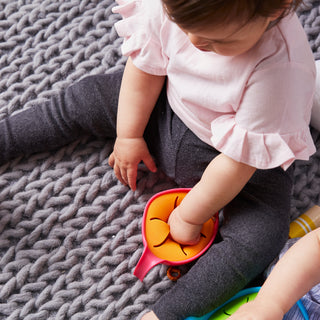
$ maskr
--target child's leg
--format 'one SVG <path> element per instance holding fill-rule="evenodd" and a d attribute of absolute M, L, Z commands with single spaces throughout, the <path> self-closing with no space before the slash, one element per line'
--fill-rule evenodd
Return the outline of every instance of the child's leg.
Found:
<path fill-rule="evenodd" d="M 31 107 L 7 118 L 0 122 L 0 163 L 3 163 L 15 157 L 20 155 L 51 150 L 69 143 L 77 139 L 81 135 L 86 134 L 90 134 L 102 137 L 115 138 L 116 112 L 119 92 L 122 75 L 122 69 L 113 73 L 103 75 L 89 76 L 71 86 L 50 100 L 42 104 Z"/>
<path fill-rule="evenodd" d="M 276 256 L 283 246 L 288 237 L 289 211 L 290 207 L 289 202 L 292 182 L 288 174 L 280 169 L 257 171 L 246 187 L 225 209 L 226 221 L 220 229 L 222 241 L 213 245 L 177 283 L 172 289 L 158 300 L 153 309 L 160 320 L 170 320 L 183 319 L 187 316 L 194 315 L 202 315 L 220 305 L 240 290 L 265 269 Z"/>
<path fill-rule="evenodd" d="M 161 320 L 170 320 L 183 319 L 190 315 L 202 315 L 223 303 L 241 289 L 264 270 L 278 254 L 288 237 L 291 188 L 292 188 L 291 169 L 286 172 L 278 168 L 271 170 L 258 170 L 243 190 L 225 209 L 226 220 L 220 230 L 222 240 L 211 247 L 177 283 L 172 289 L 159 299 L 152 309 Z M 167 108 L 158 108 L 158 126 L 152 124 L 151 128 L 159 128 L 150 135 L 151 139 L 149 143 L 155 154 L 159 167 L 176 180 L 180 186 L 193 186 L 200 178 L 205 168 L 212 159 L 219 154 L 215 149 L 202 142 L 172 113 L 167 104 Z M 152 144 L 152 140 L 156 141 L 158 138 L 161 142 Z"/>

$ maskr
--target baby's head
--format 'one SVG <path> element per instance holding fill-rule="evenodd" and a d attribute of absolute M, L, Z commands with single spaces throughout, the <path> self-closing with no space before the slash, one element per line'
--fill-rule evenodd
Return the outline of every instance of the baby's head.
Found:
<path fill-rule="evenodd" d="M 298 7 L 303 0 L 202 0 L 162 0 L 166 12 L 169 18 L 179 26 L 188 36 L 191 42 L 199 49 L 205 51 L 213 51 L 222 55 L 238 55 L 250 49 L 261 37 L 268 28 L 276 23 L 283 17 Z"/>

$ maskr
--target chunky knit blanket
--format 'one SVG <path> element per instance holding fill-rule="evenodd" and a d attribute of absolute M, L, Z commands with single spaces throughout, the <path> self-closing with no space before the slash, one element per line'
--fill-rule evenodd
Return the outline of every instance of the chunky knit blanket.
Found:
<path fill-rule="evenodd" d="M 138 189 L 134 192 L 119 184 L 107 163 L 109 153 L 112 149 L 112 141 L 103 141 L 86 137 L 55 151 L 18 158 L 0 167 L 0 319 L 136 319 L 167 290 L 173 285 L 166 275 L 166 267 L 160 265 L 153 268 L 141 283 L 133 274 L 133 270 L 139 259 L 143 249 L 141 231 L 142 212 L 147 201 L 154 193 L 176 186 L 161 173 L 150 173 L 142 165 L 138 179 Z M 113 26 L 119 17 L 110 10 L 116 4 L 111 0 L 0 0 L 0 120 L 39 101 L 47 99 L 58 91 L 86 75 L 107 72 L 112 69 L 121 67 L 125 61 L 120 52 L 121 41 L 118 37 Z M 319 201 L 320 178 L 319 174 L 320 150 L 307 162 L 297 162 L 292 207 L 292 219 Z M 306 1 L 306 6 L 299 10 L 299 16 L 308 36 L 315 58 L 320 60 L 320 1 Z M 318 142 L 318 133 L 313 129 L 314 139 Z"/>

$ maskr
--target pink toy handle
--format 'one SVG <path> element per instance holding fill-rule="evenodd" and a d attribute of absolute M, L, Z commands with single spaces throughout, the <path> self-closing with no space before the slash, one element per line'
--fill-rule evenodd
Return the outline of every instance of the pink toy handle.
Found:
<path fill-rule="evenodd" d="M 134 271 L 134 275 L 142 281 L 145 276 L 151 268 L 160 263 L 162 263 L 166 261 L 157 257 L 151 252 L 147 246 L 144 249 L 143 253 Z"/>

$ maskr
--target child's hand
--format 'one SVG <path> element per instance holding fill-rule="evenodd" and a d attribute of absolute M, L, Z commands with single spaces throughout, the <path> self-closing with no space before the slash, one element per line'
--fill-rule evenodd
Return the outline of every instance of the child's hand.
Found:
<path fill-rule="evenodd" d="M 157 169 L 153 159 L 149 152 L 148 148 L 144 139 L 142 138 L 117 138 L 114 147 L 113 151 L 109 158 L 109 164 L 114 170 L 116 176 L 122 184 L 127 185 L 133 190 L 136 189 L 137 167 L 142 160 L 150 171 L 155 172 Z"/>
<path fill-rule="evenodd" d="M 170 233 L 172 238 L 177 242 L 181 244 L 188 245 L 194 245 L 198 243 L 200 239 L 200 232 L 202 228 L 202 224 L 193 224 L 188 222 L 184 220 L 181 214 L 181 209 L 179 206 L 173 210 L 169 217 L 168 222 L 170 229 Z"/>

